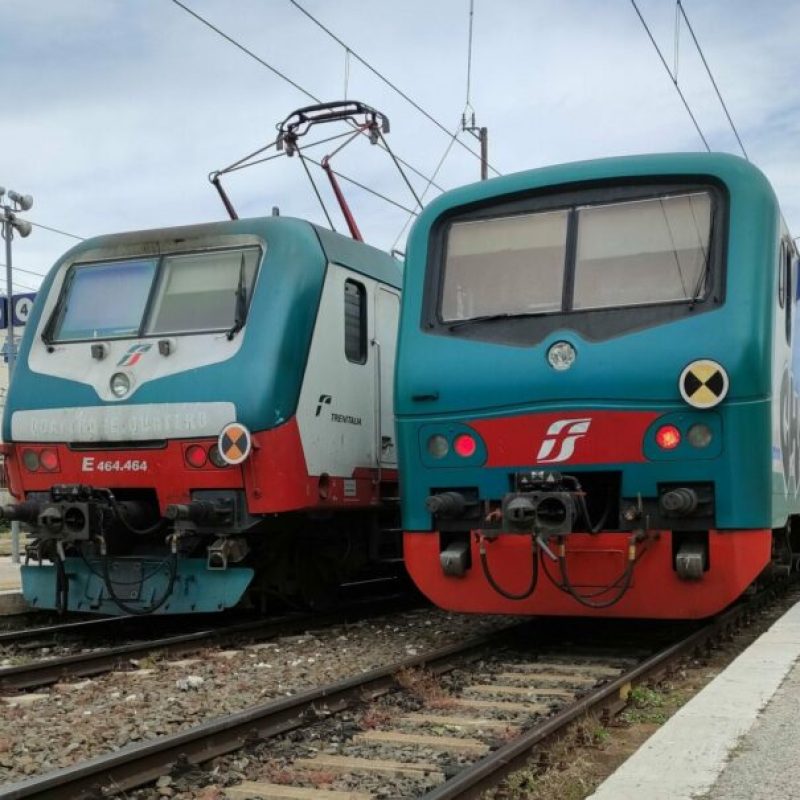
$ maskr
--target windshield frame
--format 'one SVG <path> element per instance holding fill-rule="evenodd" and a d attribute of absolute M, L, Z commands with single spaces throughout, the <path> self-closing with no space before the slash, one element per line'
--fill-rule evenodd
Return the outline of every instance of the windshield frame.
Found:
<path fill-rule="evenodd" d="M 239 244 L 232 243 L 216 247 L 199 247 L 182 250 L 171 249 L 156 253 L 133 249 L 129 252 L 111 257 L 75 261 L 68 266 L 54 306 L 42 330 L 42 337 L 48 345 L 64 345 L 91 342 L 151 339 L 161 339 L 176 336 L 188 336 L 227 333 L 231 326 L 207 328 L 170 333 L 151 333 L 146 330 L 150 320 L 163 275 L 165 260 L 177 256 L 208 255 L 214 253 L 256 251 L 256 262 L 251 286 L 248 292 L 245 319 L 247 318 L 261 269 L 266 246 L 256 241 Z M 96 337 L 60 339 L 55 333 L 63 321 L 67 299 L 72 288 L 78 270 L 109 264 L 122 263 L 137 260 L 152 260 L 156 262 L 147 297 L 136 332 L 119 335 L 104 335 Z"/>
<path fill-rule="evenodd" d="M 716 309 L 724 303 L 729 200 L 726 186 L 713 176 L 647 176 L 627 180 L 623 186 L 619 178 L 567 189 L 562 186 L 532 191 L 520 195 L 495 197 L 481 203 L 455 209 L 435 221 L 430 232 L 420 325 L 425 332 L 523 346 L 535 345 L 556 330 L 572 330 L 591 341 L 602 341 L 628 332 L 653 326 Z M 576 222 L 579 211 L 587 206 L 600 206 L 688 194 L 706 192 L 711 202 L 709 249 L 702 290 L 697 298 L 682 298 L 632 305 L 620 305 L 575 309 L 563 306 L 560 310 L 512 315 L 493 315 L 453 320 L 443 318 L 442 309 L 449 232 L 454 224 L 564 210 L 571 214 L 566 244 L 565 295 L 573 289 L 566 283 L 574 279 L 577 238 Z"/>

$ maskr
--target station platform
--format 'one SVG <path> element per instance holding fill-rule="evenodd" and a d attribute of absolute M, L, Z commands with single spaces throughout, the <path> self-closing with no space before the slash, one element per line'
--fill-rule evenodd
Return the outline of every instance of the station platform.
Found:
<path fill-rule="evenodd" d="M 800 603 L 791 609 L 667 722 L 595 791 L 589 800 L 780 800 L 800 797 L 800 761 L 797 757 L 800 714 L 800 609 Z"/>
<path fill-rule="evenodd" d="M 20 565 L 12 563 L 10 556 L 0 556 L 0 615 L 15 614 L 25 611 L 26 607 L 21 592 Z"/>

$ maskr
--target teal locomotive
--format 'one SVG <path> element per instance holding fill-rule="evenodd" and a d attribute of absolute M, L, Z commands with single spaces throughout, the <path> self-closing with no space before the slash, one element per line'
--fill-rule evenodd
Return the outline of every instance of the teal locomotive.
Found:
<path fill-rule="evenodd" d="M 453 190 L 434 200 L 417 219 L 409 240 L 396 372 L 396 409 L 403 501 L 404 552 L 408 571 L 419 588 L 440 607 L 469 612 L 701 619 L 723 609 L 768 571 L 793 569 L 799 548 L 793 521 L 800 510 L 800 444 L 798 426 L 797 252 L 767 178 L 749 162 L 725 154 L 667 154 L 605 159 L 532 170 Z"/>
<path fill-rule="evenodd" d="M 3 448 L 11 492 L 18 502 L 3 509 L 4 518 L 20 521 L 31 534 L 22 573 L 23 595 L 33 607 L 110 614 L 217 612 L 236 605 L 245 597 L 256 607 L 267 607 L 275 597 L 312 605 L 331 602 L 339 585 L 391 573 L 392 543 L 382 534 L 398 491 L 392 401 L 395 340 L 400 302 L 401 265 L 386 253 L 297 219 L 275 216 L 94 237 L 75 246 L 52 267 L 41 288 L 24 335 L 3 418 Z"/>

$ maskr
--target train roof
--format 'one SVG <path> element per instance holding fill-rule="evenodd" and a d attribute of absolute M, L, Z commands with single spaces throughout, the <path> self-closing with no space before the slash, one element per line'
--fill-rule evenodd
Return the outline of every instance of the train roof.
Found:
<path fill-rule="evenodd" d="M 517 172 L 488 180 L 466 185 L 444 193 L 429 203 L 417 219 L 409 239 L 410 242 L 428 228 L 434 220 L 451 209 L 480 204 L 504 196 L 511 196 L 556 186 L 577 189 L 587 185 L 616 180 L 639 180 L 691 176 L 715 178 L 730 188 L 744 188 L 767 193 L 775 198 L 774 192 L 766 177 L 756 166 L 740 157 L 724 153 L 706 153 L 680 152 L 613 157 L 566 163 Z"/>
<path fill-rule="evenodd" d="M 168 241 L 192 240 L 195 244 L 208 242 L 218 236 L 245 235 L 258 235 L 268 242 L 278 237 L 310 241 L 308 236 L 311 232 L 325 254 L 327 261 L 348 267 L 366 276 L 398 288 L 402 285 L 402 268 L 400 262 L 387 253 L 372 246 L 320 227 L 305 220 L 291 217 L 270 216 L 233 220 L 227 220 L 183 226 L 133 231 L 96 236 L 85 240 L 68 251 L 58 262 L 92 257 L 94 251 L 102 250 L 104 258 L 129 255 L 136 249 L 140 254 L 142 247 L 157 254 L 161 243 Z"/>

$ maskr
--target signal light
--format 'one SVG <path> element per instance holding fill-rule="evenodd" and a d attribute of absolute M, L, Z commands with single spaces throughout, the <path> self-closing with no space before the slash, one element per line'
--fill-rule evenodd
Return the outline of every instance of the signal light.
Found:
<path fill-rule="evenodd" d="M 455 437 L 453 444 L 454 451 L 461 457 L 466 458 L 473 456 L 477 449 L 477 444 L 475 438 L 468 434 L 460 434 Z"/>
<path fill-rule="evenodd" d="M 25 466 L 29 471 L 34 472 L 38 470 L 40 465 L 39 456 L 35 450 L 25 449 L 22 454 L 22 459 Z"/>
<path fill-rule="evenodd" d="M 41 468 L 47 471 L 53 472 L 59 470 L 59 461 L 57 451 L 53 449 L 43 449 L 39 454 L 39 460 Z"/>
<path fill-rule="evenodd" d="M 446 456 L 449 450 L 449 445 L 447 439 L 441 435 L 433 435 L 428 439 L 427 446 L 428 451 L 431 456 L 438 459 Z"/>
<path fill-rule="evenodd" d="M 701 423 L 698 423 L 691 426 L 688 431 L 687 438 L 692 445 L 697 448 L 705 448 L 710 444 L 713 437 L 711 429 L 707 426 Z"/>
<path fill-rule="evenodd" d="M 664 425 L 658 429 L 655 436 L 657 445 L 665 450 L 670 450 L 674 449 L 680 444 L 681 436 L 679 429 L 673 425 Z"/>
<path fill-rule="evenodd" d="M 201 445 L 193 444 L 186 448 L 185 455 L 186 464 L 194 468 L 201 468 L 207 463 L 208 457 L 205 449 Z"/>
<path fill-rule="evenodd" d="M 209 450 L 209 459 L 214 466 L 220 468 L 224 468 L 228 466 L 227 462 L 223 459 L 218 447 L 215 443 Z"/>

